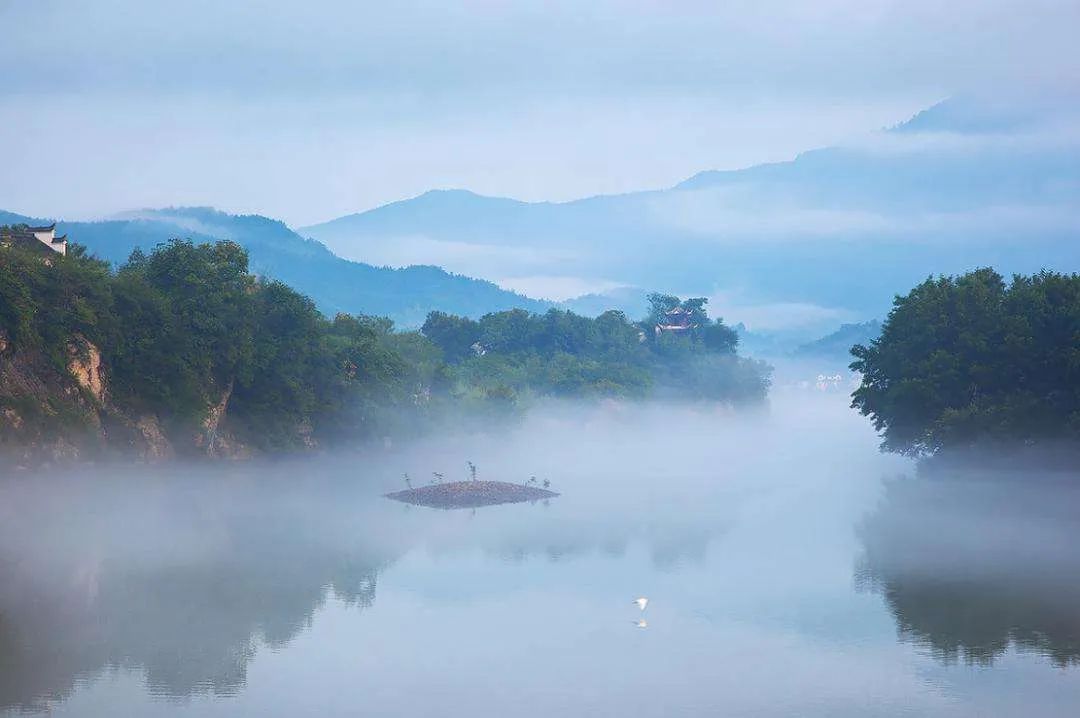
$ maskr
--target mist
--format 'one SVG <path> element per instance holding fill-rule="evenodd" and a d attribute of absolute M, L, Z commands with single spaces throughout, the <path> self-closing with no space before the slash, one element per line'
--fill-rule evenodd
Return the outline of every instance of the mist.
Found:
<path fill-rule="evenodd" d="M 0 706 L 5 712 L 48 711 L 55 715 L 295 715 L 300 705 L 324 715 L 363 709 L 371 714 L 656 715 L 789 715 L 790 706 L 811 697 L 821 715 L 893 714 L 962 715 L 987 701 L 999 662 L 1070 664 L 1076 660 L 1075 561 L 1065 548 L 1076 541 L 1075 490 L 1067 504 L 1038 498 L 1016 482 L 994 482 L 970 493 L 965 485 L 912 483 L 912 462 L 880 454 L 872 428 L 847 407 L 846 394 L 790 385 L 776 389 L 768 407 L 746 413 L 707 404 L 549 402 L 502 429 L 454 431 L 403 444 L 275 461 L 99 466 L 8 473 L 0 489 Z M 548 480 L 561 495 L 549 501 L 450 511 L 409 506 L 382 498 L 409 474 L 418 485 L 439 471 L 449 480 L 466 479 L 469 460 L 482 478 L 525 483 L 531 475 Z M 988 583 L 1035 595 L 1011 606 L 1018 622 L 975 626 L 934 620 Z M 1035 672 L 1023 694 L 1043 707 L 1080 698 L 1080 683 L 1070 674 Z M 651 598 L 645 614 L 629 602 L 639 594 Z"/>

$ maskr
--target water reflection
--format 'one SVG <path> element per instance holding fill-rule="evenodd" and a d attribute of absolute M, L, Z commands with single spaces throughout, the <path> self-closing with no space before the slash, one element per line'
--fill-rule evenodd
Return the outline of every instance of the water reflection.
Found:
<path fill-rule="evenodd" d="M 395 556 L 385 545 L 340 541 L 347 523 L 355 519 L 322 504 L 316 514 L 292 504 L 300 495 L 278 495 L 273 503 L 257 499 L 252 485 L 194 487 L 169 475 L 156 485 L 107 482 L 92 487 L 69 480 L 61 491 L 29 483 L 18 492 L 19 515 L 6 517 L 2 548 L 4 580 L 0 588 L 0 706 L 39 710 L 66 697 L 81 678 L 91 677 L 107 668 L 138 668 L 144 672 L 147 689 L 153 694 L 179 699 L 201 691 L 226 696 L 244 686 L 247 667 L 259 645 L 282 646 L 297 637 L 329 595 L 361 608 L 374 603 L 378 570 Z"/>
<path fill-rule="evenodd" d="M 505 475 L 524 460 L 576 488 L 556 506 L 537 503 L 484 508 L 472 513 L 432 511 L 386 501 L 382 496 L 390 482 L 420 461 L 413 452 L 372 458 L 359 480 L 353 459 L 330 457 L 293 464 L 157 469 L 91 469 L 60 476 L 19 476 L 0 483 L 0 707 L 42 711 L 67 699 L 82 683 L 117 668 L 142 674 L 146 692 L 166 699 L 234 695 L 246 685 L 249 665 L 263 648 L 284 648 L 310 627 L 314 616 L 331 600 L 360 611 L 374 605 L 380 573 L 417 547 L 434 557 L 479 554 L 516 564 L 538 557 L 557 564 L 592 555 L 621 558 L 632 544 L 644 545 L 657 569 L 668 570 L 701 561 L 711 540 L 723 533 L 732 511 L 724 491 L 702 496 L 693 483 L 672 484 L 665 493 L 665 510 L 658 513 L 650 500 L 657 487 L 612 475 L 617 488 L 584 477 L 595 474 L 606 458 L 581 456 L 568 466 L 548 465 L 550 445 L 532 448 L 481 437 L 479 446 L 423 446 L 423 464 L 455 464 L 461 455 L 483 455 L 489 471 Z M 684 462 L 706 465 L 711 451 L 705 445 L 685 455 Z M 659 472 L 664 463 L 638 459 L 642 472 Z M 581 431 L 576 421 L 561 428 L 569 435 Z"/>
<path fill-rule="evenodd" d="M 1063 547 L 1075 541 L 1076 494 L 1061 491 L 1020 498 L 1013 489 L 945 482 L 893 486 L 858 536 L 854 529 L 882 496 L 878 477 L 908 468 L 881 455 L 866 423 L 828 395 L 759 417 L 734 416 L 697 407 L 626 410 L 621 406 L 538 414 L 506 434 L 436 440 L 374 455 L 319 457 L 293 463 L 129 469 L 101 468 L 0 479 L 0 714 L 28 709 L 75 716 L 274 716 L 355 714 L 359 705 L 371 715 L 583 715 L 686 716 L 1063 715 L 1080 701 L 1080 670 L 1054 670 L 1043 658 L 1001 652 L 1002 641 L 1061 656 L 1059 665 L 1074 665 L 1075 561 Z M 475 459 L 486 477 L 520 482 L 532 475 L 550 476 L 558 501 L 441 512 L 384 500 L 405 475 L 425 476 Z M 992 668 L 941 665 L 911 643 L 938 647 L 940 656 L 994 655 Z M 852 590 L 852 561 L 864 552 L 864 580 L 888 598 Z M 644 450 L 673 437 L 679 451 Z M 631 602 L 639 596 L 651 599 L 644 613 Z"/>
<path fill-rule="evenodd" d="M 1080 534 L 1080 492 L 1075 479 L 1052 474 L 984 474 L 955 472 L 933 479 L 908 479 L 889 483 L 882 504 L 860 531 L 866 551 L 859 574 L 864 585 L 881 592 L 895 617 L 901 637 L 924 647 L 939 661 L 991 665 L 1011 648 L 1043 655 L 1060 667 L 1080 664 Z"/>

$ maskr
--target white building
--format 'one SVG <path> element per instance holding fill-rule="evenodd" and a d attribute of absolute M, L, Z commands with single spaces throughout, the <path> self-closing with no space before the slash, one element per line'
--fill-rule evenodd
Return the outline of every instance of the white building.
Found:
<path fill-rule="evenodd" d="M 55 236 L 55 222 L 51 225 L 42 227 L 8 227 L 0 229 L 0 243 L 9 244 L 20 244 L 24 246 L 42 246 L 62 255 L 66 255 L 67 244 L 66 235 Z"/>

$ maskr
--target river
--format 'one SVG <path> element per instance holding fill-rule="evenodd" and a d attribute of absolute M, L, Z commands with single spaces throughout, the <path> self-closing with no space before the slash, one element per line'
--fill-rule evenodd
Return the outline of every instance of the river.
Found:
<path fill-rule="evenodd" d="M 915 479 L 909 461 L 879 454 L 873 430 L 838 397 L 791 391 L 774 396 L 769 410 L 746 415 L 701 406 L 553 405 L 495 433 L 437 438 L 379 451 L 251 463 L 97 467 L 13 473 L 0 481 L 0 715 L 42 712 L 57 716 L 336 716 L 1072 716 L 1080 705 L 1080 482 L 964 475 L 952 481 Z M 442 512 L 388 501 L 381 494 L 428 481 L 465 479 L 469 460 L 483 479 L 548 481 L 562 495 L 547 502 Z M 632 602 L 641 595 L 650 599 L 644 612 Z"/>

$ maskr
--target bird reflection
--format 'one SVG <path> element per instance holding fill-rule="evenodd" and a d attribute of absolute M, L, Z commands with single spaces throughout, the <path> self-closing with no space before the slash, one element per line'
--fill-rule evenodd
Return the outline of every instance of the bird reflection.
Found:
<path fill-rule="evenodd" d="M 631 602 L 635 605 L 643 612 L 648 605 L 649 601 L 648 597 L 640 597 Z M 643 629 L 649 627 L 647 622 L 643 617 L 633 621 L 634 625 L 639 629 Z"/>

